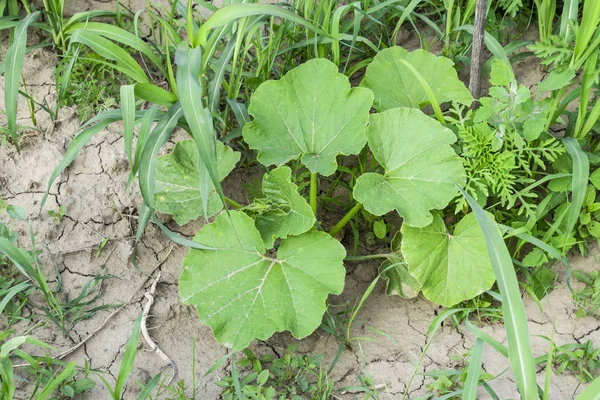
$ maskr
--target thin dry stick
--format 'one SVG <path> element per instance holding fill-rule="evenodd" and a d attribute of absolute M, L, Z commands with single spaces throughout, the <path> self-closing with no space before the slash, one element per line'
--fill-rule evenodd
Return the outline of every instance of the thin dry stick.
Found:
<path fill-rule="evenodd" d="M 143 311 L 141 323 L 141 332 L 146 342 L 153 351 L 166 363 L 168 363 L 173 370 L 173 375 L 167 384 L 168 387 L 176 376 L 178 372 L 176 364 L 162 351 L 151 337 L 147 328 L 147 320 L 152 306 L 154 302 L 154 297 L 157 285 L 160 279 L 161 273 L 159 272 L 149 291 L 147 291 L 144 295 L 147 301 Z"/>
<path fill-rule="evenodd" d="M 471 55 L 471 65 L 470 72 L 469 89 L 473 97 L 476 101 L 473 104 L 473 108 L 478 108 L 479 104 L 479 99 L 481 95 L 481 72 L 483 64 L 483 48 L 485 31 L 485 27 L 487 7 L 487 0 L 477 0 L 476 5 L 473 38 L 473 43 Z"/>
<path fill-rule="evenodd" d="M 62 359 L 68 355 L 72 353 L 82 346 L 101 330 L 105 327 L 108 322 L 124 308 L 128 305 L 132 303 L 137 293 L 142 289 L 153 274 L 157 269 L 161 267 L 168 257 L 172 251 L 175 245 L 172 245 L 165 256 L 150 272 L 133 293 L 130 299 L 110 314 L 98 328 L 81 341 L 74 346 L 60 353 L 52 358 L 57 359 Z M 16 365 L 13 367 L 24 367 L 30 364 L 23 364 L 21 365 Z"/>

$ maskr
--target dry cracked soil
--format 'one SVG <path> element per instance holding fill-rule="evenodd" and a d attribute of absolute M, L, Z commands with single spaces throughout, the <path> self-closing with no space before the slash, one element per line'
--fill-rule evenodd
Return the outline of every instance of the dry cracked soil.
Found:
<path fill-rule="evenodd" d="M 219 399 L 220 389 L 213 383 L 228 374 L 229 366 L 226 362 L 206 378 L 201 376 L 228 352 L 215 341 L 209 328 L 200 323 L 194 309 L 179 302 L 177 287 L 182 260 L 188 249 L 171 243 L 155 225 L 149 225 L 137 248 L 137 268 L 129 261 L 134 248 L 137 208 L 141 200 L 136 187 L 127 192 L 128 167 L 120 125 L 114 124 L 96 136 L 52 186 L 45 209 L 39 210 L 42 197 L 53 170 L 59 163 L 80 125 L 74 110 L 64 107 L 55 122 L 41 109 L 36 110 L 38 131 L 27 132 L 22 140 L 22 150 L 18 154 L 11 145 L 0 149 L 0 198 L 27 210 L 48 279 L 54 285 L 60 273 L 63 300 L 73 299 L 90 279 L 102 273 L 110 278 L 103 282 L 101 304 L 129 303 L 117 314 L 104 323 L 114 309 L 103 310 L 73 327 L 67 338 L 49 324 L 37 328 L 33 334 L 61 351 L 71 348 L 104 324 L 103 328 L 65 359 L 81 363 L 87 358 L 92 368 L 107 371 L 109 380 L 115 378 L 134 323 L 145 303 L 144 292 L 151 284 L 148 273 L 158 267 L 161 272 L 149 323 L 150 332 L 161 348 L 178 366 L 179 378 L 191 382 L 192 348 L 196 337 L 196 379 L 201 380 L 198 399 Z M 371 375 L 383 398 L 400 399 L 426 343 L 429 324 L 442 309 L 419 297 L 411 300 L 385 296 L 385 283 L 380 281 L 353 324 L 353 335 L 373 337 L 376 341 L 362 340 L 360 345 L 344 351 L 333 373 L 337 388 L 358 385 L 357 375 Z M 549 344 L 542 336 L 553 337 L 557 345 L 591 340 L 600 346 L 600 324 L 595 317 L 576 318 L 572 294 L 566 286 L 564 269 L 558 264 L 558 287 L 542 300 L 543 312 L 527 294 L 525 298 L 534 356 L 548 352 Z M 474 345 L 474 337 L 463 328 L 447 325 L 439 331 L 423 360 L 421 372 L 462 367 L 461 357 Z M 27 55 L 24 72 L 29 93 L 37 100 L 53 104 L 56 98 L 53 73 L 58 59 L 47 50 L 35 50 Z M 319 331 L 299 342 L 287 334 L 276 334 L 270 341 L 253 344 L 256 351 L 283 354 L 289 343 L 296 342 L 298 352 L 308 354 L 324 353 L 327 364 L 335 357 L 339 344 L 333 336 Z M 376 263 L 349 264 L 344 293 L 330 299 L 333 310 L 343 309 L 346 303 L 355 304 L 378 273 Z M 138 389 L 135 381 L 145 382 L 167 366 L 144 342 L 139 347 L 135 364 L 124 398 L 135 399 Z M 574 375 L 566 373 L 552 377 L 550 399 L 570 399 L 584 387 Z M 242 186 L 256 177 L 254 171 L 240 171 L 227 178 L 225 185 L 228 195 L 238 201 L 248 200 Z M 490 384 L 502 399 L 519 399 L 512 375 L 507 371 Z M 506 359 L 489 347 L 484 352 L 483 369 L 492 375 L 500 374 L 509 366 Z M 571 260 L 572 268 L 585 271 L 598 270 L 600 253 L 596 248 L 588 258 L 575 256 Z M 427 394 L 426 383 L 433 379 L 417 375 L 408 390 L 408 399 Z M 113 1 L 71 1 L 69 6 L 78 11 L 101 7 L 113 7 Z M 523 65 L 519 75 L 532 84 L 543 76 L 537 65 Z M 483 330 L 501 342 L 506 343 L 503 324 L 484 325 Z M 21 99 L 19 107 L 19 125 L 32 125 L 25 102 Z M 105 400 L 109 396 L 103 386 L 99 385 L 85 398 Z M 57 210 L 60 205 L 67 206 L 66 216 L 56 223 L 47 210 Z M 28 225 L 16 224 L 22 244 L 28 246 Z M 182 229 L 171 223 L 170 227 L 192 236 L 201 223 Z M 105 237 L 111 239 L 97 256 L 96 250 Z M 14 327 L 22 333 L 29 327 L 22 321 Z M 353 394 L 336 392 L 336 398 L 353 398 Z M 543 384 L 544 368 L 539 368 L 538 383 Z M 385 332 L 389 338 L 374 334 L 372 328 Z M 0 88 L 4 90 L 4 80 L 0 77 Z M 481 398 L 487 398 L 486 392 L 480 391 Z M 138 4 L 125 3 L 135 9 Z"/>

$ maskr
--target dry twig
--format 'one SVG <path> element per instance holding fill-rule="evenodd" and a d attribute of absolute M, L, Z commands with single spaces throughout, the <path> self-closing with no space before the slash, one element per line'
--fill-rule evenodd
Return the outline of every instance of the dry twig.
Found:
<path fill-rule="evenodd" d="M 168 363 L 173 370 L 173 375 L 167 384 L 168 387 L 176 376 L 178 372 L 176 364 L 162 351 L 151 337 L 148 331 L 147 324 L 147 320 L 152 306 L 154 302 L 156 287 L 160 279 L 161 273 L 159 272 L 149 291 L 144 294 L 144 296 L 147 300 L 146 306 L 144 306 L 141 323 L 141 332 L 146 342 L 149 346 L 164 362 Z"/>

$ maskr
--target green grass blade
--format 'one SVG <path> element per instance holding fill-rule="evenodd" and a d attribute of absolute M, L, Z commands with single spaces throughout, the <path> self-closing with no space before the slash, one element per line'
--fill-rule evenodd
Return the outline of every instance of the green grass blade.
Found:
<path fill-rule="evenodd" d="M 78 23 L 71 25 L 65 34 L 71 34 L 80 29 L 94 33 L 121 44 L 125 46 L 133 48 L 143 54 L 159 68 L 163 75 L 167 74 L 160 59 L 152 50 L 150 46 L 140 38 L 133 34 L 115 26 L 104 23 L 96 22 L 86 22 L 84 23 Z"/>
<path fill-rule="evenodd" d="M 36 398 L 36 400 L 46 400 L 62 382 L 70 378 L 74 375 L 74 371 L 76 366 L 74 362 L 70 362 L 65 368 L 57 377 L 48 382 L 44 385 L 44 389 Z"/>
<path fill-rule="evenodd" d="M 196 145 L 201 163 L 205 168 L 199 168 L 199 189 L 201 193 L 204 211 L 204 215 L 208 215 L 208 201 L 211 188 L 209 178 L 216 189 L 224 204 L 225 203 L 215 156 L 215 137 L 212 119 L 209 109 L 204 109 L 201 95 L 205 92 L 199 80 L 202 63 L 202 51 L 200 47 L 192 49 L 183 41 L 176 50 L 175 61 L 178 67 L 176 77 L 179 99 L 185 117 Z"/>
<path fill-rule="evenodd" d="M 45 192 L 41 202 L 40 209 L 42 209 L 47 199 L 50 190 L 53 183 L 60 175 L 71 163 L 85 144 L 87 144 L 94 136 L 105 128 L 117 119 L 105 119 L 90 127 L 84 130 L 74 138 L 66 152 L 64 157 L 58 166 L 54 170 L 50 178 Z"/>
<path fill-rule="evenodd" d="M 178 102 L 169 109 L 168 113 L 161 118 L 149 137 L 147 142 L 144 147 L 140 162 L 139 175 L 139 184 L 141 193 L 144 201 L 150 209 L 153 209 L 153 203 L 155 183 L 155 174 L 156 158 L 161 147 L 166 143 L 183 113 L 183 112 Z"/>
<path fill-rule="evenodd" d="M 13 35 L 13 41 L 6 54 L 5 63 L 5 103 L 9 134 L 17 150 L 19 150 L 16 121 L 17 117 L 19 93 L 19 88 L 22 68 L 24 63 L 27 41 L 27 32 L 28 26 L 36 20 L 40 14 L 38 11 L 29 15 L 19 22 L 15 28 Z"/>
<path fill-rule="evenodd" d="M 176 95 L 161 88 L 153 84 L 147 83 L 137 83 L 134 90 L 136 96 L 148 102 L 164 106 L 168 108 L 174 104 L 178 100 Z"/>
<path fill-rule="evenodd" d="M 566 138 L 562 141 L 571 157 L 573 162 L 573 174 L 571 190 L 572 194 L 572 201 L 568 211 L 565 235 L 565 246 L 574 228 L 576 223 L 579 218 L 585 197 L 589 175 L 589 160 L 586 154 L 581 148 L 579 142 L 573 138 Z"/>
<path fill-rule="evenodd" d="M 241 3 L 237 4 L 232 4 L 221 8 L 212 15 L 200 28 L 196 34 L 194 39 L 193 44 L 203 46 L 206 44 L 210 30 L 223 26 L 240 18 L 258 15 L 266 15 L 278 17 L 293 22 L 310 30 L 319 35 L 332 38 L 328 33 L 321 28 L 295 13 L 278 6 L 269 4 L 247 3 Z"/>
<path fill-rule="evenodd" d="M 3 312 L 6 306 L 11 300 L 14 296 L 21 292 L 25 291 L 31 285 L 27 282 L 22 282 L 14 286 L 5 294 L 4 295 L 1 302 L 0 303 L 0 315 L 3 315 Z"/>
<path fill-rule="evenodd" d="M 9 358 L 0 358 L 0 395 L 4 396 L 5 399 L 12 400 L 14 397 L 14 393 L 16 389 L 14 376 L 12 363 Z"/>
<path fill-rule="evenodd" d="M 136 107 L 134 89 L 135 85 L 122 85 L 120 89 L 121 106 L 123 118 L 123 132 L 125 149 L 130 165 L 132 164 L 133 142 L 133 137 L 135 121 L 135 115 Z"/>
<path fill-rule="evenodd" d="M 508 343 L 509 361 L 517 383 L 518 388 L 524 400 L 539 399 L 537 388 L 535 366 L 529 339 L 529 334 L 525 309 L 522 301 L 517 278 L 510 254 L 505 244 L 498 226 L 473 198 L 460 188 L 459 189 L 469 203 L 476 217 L 484 235 L 488 252 L 494 273 L 496 277 L 499 290 L 502 296 L 502 307 Z"/>
<path fill-rule="evenodd" d="M 217 113 L 220 103 L 222 85 L 227 69 L 231 67 L 229 63 L 234 53 L 235 47 L 235 42 L 231 40 L 227 45 L 214 66 L 214 75 L 209 84 L 208 95 L 208 106 L 212 113 Z"/>
<path fill-rule="evenodd" d="M 480 338 L 477 338 L 473 349 L 471 353 L 471 357 L 463 392 L 462 400 L 476 400 L 477 391 L 479 378 L 482 366 L 484 343 Z"/>
<path fill-rule="evenodd" d="M 151 131 L 152 125 L 156 117 L 159 106 L 155 105 L 144 112 L 144 116 L 142 117 L 142 121 L 137 140 L 135 153 L 133 159 L 133 163 L 128 180 L 127 188 L 129 186 L 135 177 L 139 169 L 142 154 L 146 143 Z"/>
<path fill-rule="evenodd" d="M 565 0 L 563 7 L 561 18 L 560 31 L 560 37 L 563 41 L 567 45 L 571 44 L 572 28 L 569 23 L 575 24 L 578 22 L 579 0 Z"/>
<path fill-rule="evenodd" d="M 126 348 L 119 370 L 113 393 L 120 398 L 125 384 L 133 368 L 136 354 L 141 324 L 142 315 L 140 315 L 135 322 L 132 334 L 127 343 Z"/>
<path fill-rule="evenodd" d="M 246 105 L 242 103 L 239 103 L 231 99 L 226 98 L 226 102 L 230 107 L 235 117 L 240 129 L 243 129 L 244 126 L 251 121 L 250 117 L 248 113 Z"/>
<path fill-rule="evenodd" d="M 479 328 L 467 319 L 465 322 L 465 324 L 469 332 L 475 335 L 479 339 L 480 339 L 486 344 L 493 348 L 505 357 L 509 357 L 508 349 L 502 344 Z"/>
<path fill-rule="evenodd" d="M 90 21 L 97 18 L 113 18 L 117 15 L 114 11 L 92 10 L 93 11 L 80 12 L 73 14 L 69 19 L 64 25 L 63 30 L 68 31 L 71 26 L 78 23 Z"/>
<path fill-rule="evenodd" d="M 147 206 L 145 202 L 142 202 L 138 211 L 138 224 L 136 232 L 136 236 L 135 240 L 138 242 L 142 235 L 149 221 L 152 216 L 152 210 Z"/>
<path fill-rule="evenodd" d="M 588 47 L 589 44 L 593 36 L 600 21 L 600 2 L 597 0 L 585 0 L 583 7 L 583 16 L 577 32 L 574 51 L 571 65 L 573 65 L 581 62 L 580 58 Z"/>
<path fill-rule="evenodd" d="M 71 43 L 81 43 L 87 46 L 101 56 L 117 63 L 121 70 L 135 81 L 139 83 L 149 83 L 149 80 L 142 68 L 128 52 L 121 48 L 111 41 L 95 33 L 84 30 L 76 30 L 71 37 Z"/>
<path fill-rule="evenodd" d="M 191 240 L 185 238 L 168 229 L 165 225 L 161 223 L 159 219 L 153 214 L 153 222 L 162 230 L 165 235 L 169 239 L 175 243 L 188 247 L 196 249 L 205 250 L 214 250 L 217 248 L 203 245 Z"/>
<path fill-rule="evenodd" d="M 145 384 L 140 392 L 137 397 L 137 400 L 145 400 L 153 397 L 151 397 L 152 392 L 156 386 L 159 382 L 162 376 L 162 373 L 158 373 L 146 384 Z"/>
<path fill-rule="evenodd" d="M 510 65 L 509 59 L 505 50 L 495 37 L 488 32 L 485 32 L 484 38 L 484 42 L 489 51 L 496 57 Z M 473 25 L 464 25 L 455 29 L 454 31 L 458 31 L 462 30 L 467 32 L 473 35 L 474 29 Z"/>
<path fill-rule="evenodd" d="M 38 272 L 34 267 L 28 255 L 13 244 L 6 238 L 0 237 L 0 253 L 7 257 L 17 268 L 24 276 L 34 281 L 39 288 L 43 287 L 44 283 Z"/>
<path fill-rule="evenodd" d="M 598 377 L 584 390 L 576 397 L 576 400 L 600 400 L 600 377 Z"/>

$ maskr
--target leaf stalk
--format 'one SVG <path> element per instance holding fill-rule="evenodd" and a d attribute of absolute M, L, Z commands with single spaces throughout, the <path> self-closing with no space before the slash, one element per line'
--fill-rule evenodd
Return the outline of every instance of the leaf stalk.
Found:
<path fill-rule="evenodd" d="M 336 225 L 332 228 L 330 232 L 329 232 L 331 236 L 335 237 L 344 227 L 356 214 L 362 207 L 362 204 L 357 202 Z"/>

